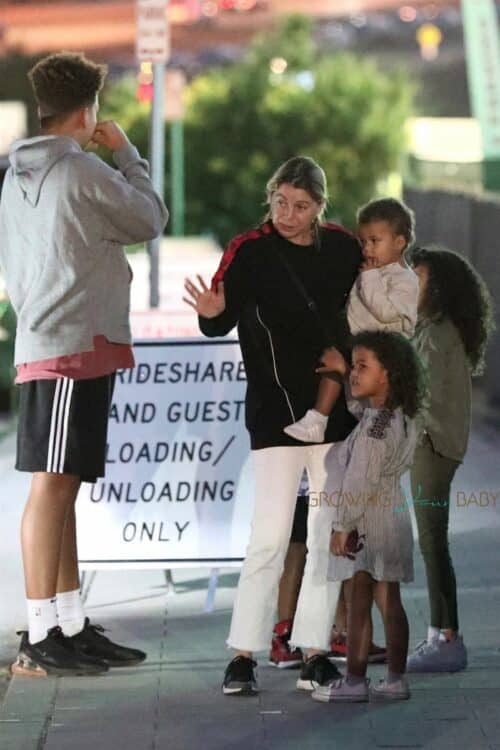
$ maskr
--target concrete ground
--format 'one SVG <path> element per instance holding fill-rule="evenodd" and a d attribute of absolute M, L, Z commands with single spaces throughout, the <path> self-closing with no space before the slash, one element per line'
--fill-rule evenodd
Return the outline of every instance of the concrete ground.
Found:
<path fill-rule="evenodd" d="M 223 749 L 295 750 L 393 748 L 425 748 L 429 750 L 500 750 L 500 627 L 500 580 L 498 544 L 500 527 L 500 497 L 499 434 L 484 423 L 476 426 L 465 465 L 458 472 L 451 503 L 452 550 L 459 586 L 461 625 L 471 661 L 467 671 L 453 675 L 411 676 L 412 700 L 396 704 L 323 705 L 293 690 L 297 673 L 269 668 L 263 655 L 260 661 L 261 694 L 254 698 L 222 697 L 220 685 L 228 654 L 224 645 L 237 578 L 237 572 L 222 569 L 213 613 L 204 613 L 208 570 L 174 571 L 175 591 L 168 588 L 163 571 L 100 571 L 88 591 L 87 610 L 92 620 L 110 628 L 113 639 L 148 650 L 148 660 L 139 668 L 116 670 L 97 678 L 12 679 L 0 707 L 0 750 L 160 750 Z M 2 523 L 0 598 L 0 689 L 16 647 L 15 626 L 25 626 L 17 529 L 27 481 L 12 470 L 12 437 L 0 442 L 0 516 Z M 427 599 L 420 553 L 415 550 L 416 581 L 403 589 L 410 622 L 412 646 L 426 635 Z M 369 676 L 376 681 L 384 669 L 371 666 Z M 377 639 L 383 639 L 377 619 Z"/>

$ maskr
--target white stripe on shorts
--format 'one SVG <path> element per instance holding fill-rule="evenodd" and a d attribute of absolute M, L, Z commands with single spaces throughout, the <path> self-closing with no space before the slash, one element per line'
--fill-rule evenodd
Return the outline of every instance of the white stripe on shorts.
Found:
<path fill-rule="evenodd" d="M 72 379 L 64 377 L 57 380 L 55 390 L 52 410 L 47 462 L 47 472 L 58 473 L 64 473 L 64 464 L 67 444 L 68 426 L 69 415 L 74 384 Z"/>

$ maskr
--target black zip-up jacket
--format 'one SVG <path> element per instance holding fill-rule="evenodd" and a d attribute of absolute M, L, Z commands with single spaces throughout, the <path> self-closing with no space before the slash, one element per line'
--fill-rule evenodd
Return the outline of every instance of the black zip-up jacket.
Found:
<path fill-rule="evenodd" d="M 224 281 L 226 308 L 219 316 L 210 319 L 199 316 L 200 329 L 207 337 L 224 336 L 237 324 L 240 343 L 248 381 L 246 400 L 246 425 L 250 435 L 252 449 L 279 446 L 297 446 L 298 442 L 284 433 L 283 428 L 301 417 L 315 404 L 320 378 L 315 372 L 321 354 L 326 346 L 333 345 L 345 354 L 349 351 L 345 305 L 362 260 L 360 247 L 355 237 L 338 225 L 328 224 L 320 228 L 318 245 L 304 246 L 291 243 L 277 233 L 270 221 L 257 229 L 236 237 L 227 248 L 212 282 L 212 288 Z M 355 421 L 348 411 L 342 394 L 335 405 L 328 423 L 324 442 L 342 441 L 353 428 Z M 285 258 L 316 307 L 312 311 L 281 257 Z"/>

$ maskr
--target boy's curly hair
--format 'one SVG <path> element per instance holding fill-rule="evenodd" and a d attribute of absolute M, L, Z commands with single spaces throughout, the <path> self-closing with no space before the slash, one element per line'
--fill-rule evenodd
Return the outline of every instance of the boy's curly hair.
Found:
<path fill-rule="evenodd" d="M 98 93 L 102 89 L 107 72 L 107 67 L 88 60 L 82 53 L 62 52 L 50 55 L 38 61 L 28 74 L 41 114 L 42 127 L 49 125 L 54 121 L 62 118 L 82 107 L 91 106 L 94 102 Z"/>
<path fill-rule="evenodd" d="M 403 202 L 393 198 L 379 198 L 371 201 L 359 209 L 357 215 L 358 225 L 362 226 L 375 221 L 385 221 L 390 225 L 394 233 L 405 238 L 406 242 L 406 248 L 414 242 L 415 238 L 415 216 L 413 211 Z"/>
<path fill-rule="evenodd" d="M 352 350 L 358 347 L 363 347 L 373 352 L 382 366 L 387 372 L 389 384 L 389 391 L 385 407 L 391 410 L 401 407 L 404 413 L 409 417 L 413 419 L 424 406 L 427 393 L 427 380 L 424 366 L 410 341 L 401 334 L 387 331 L 363 331 L 352 337 Z"/>
<path fill-rule="evenodd" d="M 449 318 L 459 331 L 473 375 L 480 375 L 484 370 L 484 359 L 489 336 L 495 327 L 491 295 L 482 277 L 466 259 L 454 251 L 438 246 L 414 248 L 409 259 L 414 267 L 425 265 L 429 273 L 425 296 L 420 312 L 427 318 L 435 318 L 439 320 Z"/>

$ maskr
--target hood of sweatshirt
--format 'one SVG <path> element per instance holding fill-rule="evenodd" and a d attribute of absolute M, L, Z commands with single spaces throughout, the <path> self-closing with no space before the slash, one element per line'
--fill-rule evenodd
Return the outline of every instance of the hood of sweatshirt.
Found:
<path fill-rule="evenodd" d="M 19 187 L 25 198 L 32 206 L 36 206 L 46 177 L 55 164 L 68 153 L 81 152 L 81 148 L 73 138 L 65 136 L 40 136 L 32 138 L 19 140 L 13 143 L 9 156 L 9 161 L 12 168 L 14 181 Z"/>

